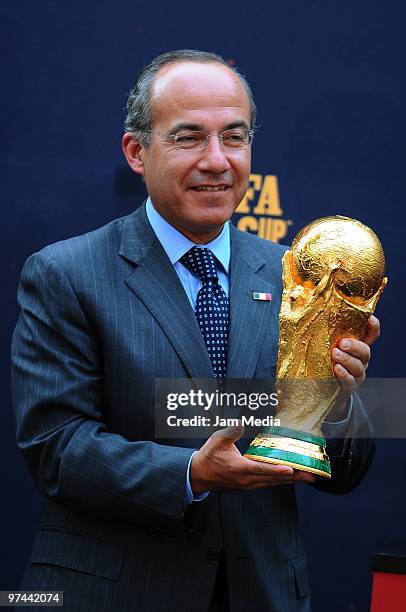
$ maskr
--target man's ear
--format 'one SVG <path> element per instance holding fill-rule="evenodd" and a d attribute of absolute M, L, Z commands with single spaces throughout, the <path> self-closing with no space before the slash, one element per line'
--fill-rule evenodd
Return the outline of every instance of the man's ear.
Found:
<path fill-rule="evenodd" d="M 133 134 L 127 132 L 123 135 L 122 142 L 122 146 L 123 152 L 129 165 L 134 172 L 143 176 L 145 174 L 144 170 L 143 155 L 144 148 L 142 144 L 135 138 Z"/>

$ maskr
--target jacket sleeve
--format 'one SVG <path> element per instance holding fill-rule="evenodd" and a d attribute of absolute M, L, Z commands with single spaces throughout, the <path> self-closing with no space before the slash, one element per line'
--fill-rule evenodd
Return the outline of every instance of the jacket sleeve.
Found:
<path fill-rule="evenodd" d="M 109 431 L 103 419 L 103 362 L 97 335 L 87 319 L 72 285 L 59 263 L 44 250 L 28 259 L 23 269 L 18 294 L 21 313 L 12 339 L 12 388 L 17 441 L 39 490 L 50 499 L 79 511 L 90 512 L 106 520 L 145 524 L 170 524 L 182 519 L 186 506 L 186 478 L 188 463 L 194 449 L 162 445 L 149 441 L 131 441 L 122 436 Z"/>
<path fill-rule="evenodd" d="M 313 486 L 318 489 L 329 493 L 340 494 L 348 493 L 358 485 L 366 474 L 373 459 L 375 446 L 373 436 L 373 429 L 363 404 L 358 395 L 354 392 L 351 413 L 344 438 L 332 438 L 327 441 L 327 452 L 330 458 L 332 474 L 331 480 L 319 479 Z"/>

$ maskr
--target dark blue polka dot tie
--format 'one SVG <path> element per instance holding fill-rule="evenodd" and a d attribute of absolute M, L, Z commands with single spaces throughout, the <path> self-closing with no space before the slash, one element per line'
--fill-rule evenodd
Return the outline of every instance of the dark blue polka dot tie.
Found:
<path fill-rule="evenodd" d="M 229 299 L 218 281 L 215 257 L 210 249 L 194 247 L 178 260 L 195 275 L 200 278 L 203 284 L 197 295 L 195 309 L 197 319 L 212 365 L 215 378 L 222 378 L 226 375 L 229 316 Z"/>

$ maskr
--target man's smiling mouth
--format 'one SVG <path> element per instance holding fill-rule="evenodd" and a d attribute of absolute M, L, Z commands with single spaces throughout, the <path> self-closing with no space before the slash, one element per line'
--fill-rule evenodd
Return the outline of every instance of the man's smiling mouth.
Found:
<path fill-rule="evenodd" d="M 198 191 L 224 191 L 229 188 L 227 185 L 219 185 L 217 186 L 202 186 L 194 187 L 192 188 Z"/>

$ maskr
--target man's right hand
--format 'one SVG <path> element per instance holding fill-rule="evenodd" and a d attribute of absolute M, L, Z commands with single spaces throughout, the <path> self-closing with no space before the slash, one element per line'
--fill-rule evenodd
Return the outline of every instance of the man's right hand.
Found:
<path fill-rule="evenodd" d="M 249 490 L 283 484 L 291 484 L 295 482 L 314 483 L 315 477 L 309 473 L 293 469 L 288 466 L 278 465 L 250 460 L 242 456 L 234 443 L 241 438 L 244 432 L 243 424 L 217 431 L 213 434 L 193 457 L 190 469 L 190 481 L 193 493 L 198 494 L 206 491 L 217 490 L 245 489 Z"/>

